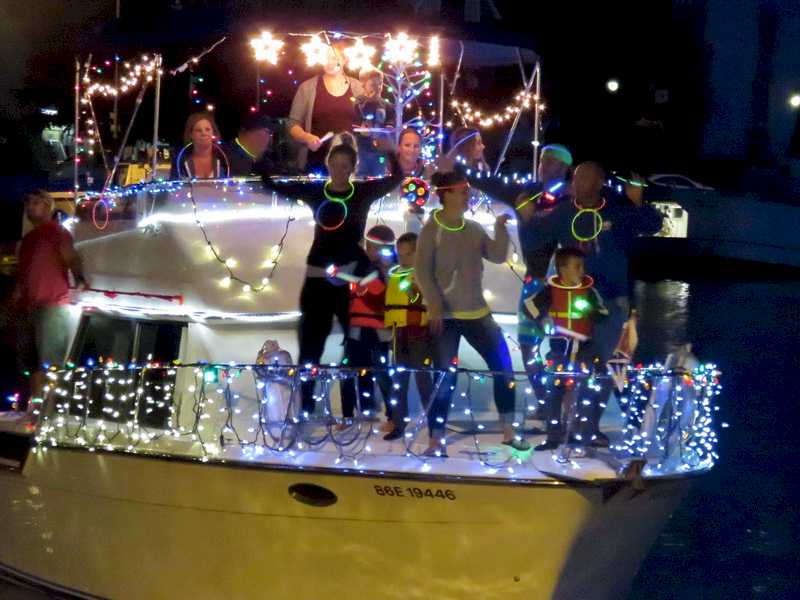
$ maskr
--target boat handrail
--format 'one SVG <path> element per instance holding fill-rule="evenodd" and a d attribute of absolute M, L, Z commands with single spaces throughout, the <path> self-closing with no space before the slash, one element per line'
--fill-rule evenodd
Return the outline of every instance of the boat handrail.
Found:
<path fill-rule="evenodd" d="M 359 374 L 387 374 L 395 384 L 398 373 L 420 371 L 398 367 L 367 368 L 336 366 L 195 363 L 183 365 L 115 365 L 77 366 L 48 372 L 47 398 L 36 438 L 40 448 L 62 444 L 111 451 L 177 454 L 206 461 L 220 458 L 227 446 L 239 447 L 244 452 L 301 453 L 331 444 L 340 459 L 356 462 L 373 453 L 369 442 L 374 441 L 376 416 L 371 408 L 362 407 Z M 659 366 L 632 368 L 617 396 L 623 411 L 621 434 L 609 450 L 617 460 L 643 460 L 654 468 L 689 469 L 709 467 L 716 457 L 713 401 L 720 391 L 719 372 L 713 365 L 703 365 L 691 373 Z M 530 458 L 528 453 L 487 451 L 486 433 L 492 431 L 494 419 L 478 401 L 478 387 L 494 376 L 493 371 L 454 368 L 434 371 L 434 398 L 447 373 L 456 374 L 448 436 L 472 436 L 477 460 L 495 470 Z M 424 409 L 408 419 L 402 442 L 405 456 L 426 461 L 415 440 L 426 427 L 428 415 Z M 355 384 L 356 402 L 354 418 L 341 417 L 334 408 L 331 397 L 338 384 L 350 380 Z M 608 379 L 589 372 L 546 372 L 547 385 L 569 385 L 569 379 L 588 383 L 583 390 L 600 389 L 595 380 Z M 303 381 L 318 381 L 315 416 L 301 412 L 299 390 Z M 528 410 L 536 407 L 530 386 L 524 390 Z M 521 417 L 513 425 L 522 434 L 524 421 Z M 570 452 L 561 454 L 570 461 Z M 182 440 L 186 447 L 175 447 Z"/>

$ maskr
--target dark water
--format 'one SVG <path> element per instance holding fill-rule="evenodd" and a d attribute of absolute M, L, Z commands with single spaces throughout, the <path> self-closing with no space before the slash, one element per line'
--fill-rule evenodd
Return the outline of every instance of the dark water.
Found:
<path fill-rule="evenodd" d="M 730 428 L 721 430 L 720 460 L 712 473 L 697 480 L 690 494 L 666 526 L 639 572 L 630 598 L 638 600 L 657 599 L 800 598 L 800 543 L 800 484 L 798 480 L 798 425 L 800 418 L 800 281 L 756 282 L 664 282 L 636 286 L 642 314 L 639 352 L 644 360 L 662 357 L 672 344 L 690 340 L 699 359 L 716 362 L 723 372 L 723 391 L 720 420 L 728 421 Z"/>
<path fill-rule="evenodd" d="M 697 599 L 800 598 L 798 543 L 800 536 L 797 429 L 800 418 L 800 281 L 744 282 L 721 281 L 684 283 L 671 281 L 636 285 L 641 314 L 639 357 L 645 362 L 663 357 L 676 344 L 691 341 L 700 360 L 716 362 L 722 370 L 724 387 L 721 416 L 731 427 L 721 430 L 720 461 L 711 473 L 698 479 L 689 496 L 667 524 L 639 572 L 630 597 L 635 600 Z M 38 599 L 46 596 L 10 588 L 0 582 L 0 598 Z M 598 539 L 598 551 L 602 552 L 602 541 Z"/>

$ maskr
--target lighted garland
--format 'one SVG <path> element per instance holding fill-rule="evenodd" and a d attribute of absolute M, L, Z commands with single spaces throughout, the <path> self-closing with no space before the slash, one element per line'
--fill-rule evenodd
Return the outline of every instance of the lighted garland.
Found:
<path fill-rule="evenodd" d="M 485 116 L 484 111 L 475 108 L 467 101 L 452 100 L 451 105 L 465 125 L 474 125 L 483 128 L 489 128 L 495 125 L 502 125 L 514 120 L 517 114 L 531 108 L 532 103 L 538 103 L 539 99 L 536 95 L 523 90 L 516 95 L 513 100 L 506 107 L 501 110 Z M 541 111 L 544 111 L 545 105 L 540 103 L 537 108 Z M 447 124 L 452 127 L 452 122 Z"/>
<path fill-rule="evenodd" d="M 360 411 L 350 426 L 339 429 L 340 420 L 332 415 L 330 393 L 340 381 L 365 373 L 364 369 L 269 364 L 265 365 L 208 364 L 174 365 L 144 364 L 117 365 L 110 361 L 99 366 L 89 365 L 48 372 L 46 411 L 36 433 L 36 452 L 64 444 L 94 451 L 164 454 L 165 448 L 154 444 L 167 439 L 191 443 L 184 451 L 173 446 L 166 452 L 202 460 L 219 459 L 231 440 L 242 449 L 243 460 L 256 458 L 266 450 L 283 454 L 287 460 L 298 457 L 297 453 L 333 443 L 340 460 L 349 459 L 357 467 L 361 458 L 374 454 L 369 442 L 373 433 L 369 411 Z M 646 436 L 629 413 L 623 443 L 612 448 L 623 458 L 643 457 L 651 470 L 667 469 L 708 468 L 717 460 L 714 415 L 720 408 L 714 403 L 721 392 L 719 372 L 714 365 L 704 365 L 692 372 L 665 370 L 659 366 L 629 369 L 621 404 L 628 413 L 636 412 L 632 405 L 646 406 L 655 386 L 668 382 L 671 394 L 656 435 Z M 487 428 L 474 418 L 472 386 L 491 381 L 493 372 L 459 369 L 454 365 L 437 376 L 436 391 L 444 382 L 445 375 L 468 377 L 466 389 L 457 396 L 464 402 L 463 414 L 472 422 L 477 459 L 492 471 L 505 467 L 513 476 L 515 464 L 522 464 L 530 459 L 530 452 L 511 452 L 501 447 L 482 444 L 478 434 Z M 315 422 L 324 427 L 321 435 L 302 434 L 301 419 L 292 400 L 283 412 L 269 414 L 267 386 L 274 382 L 284 387 L 288 398 L 295 399 L 300 382 L 319 379 L 323 385 L 318 402 L 323 410 Z M 587 368 L 571 372 L 561 368 L 545 375 L 549 386 L 584 384 L 589 392 L 597 392 L 604 376 L 592 374 Z M 421 458 L 423 471 L 430 470 L 431 459 L 415 453 L 413 445 L 418 433 L 425 428 L 425 412 L 409 422 L 404 439 L 406 455 Z M 259 408 L 247 418 L 239 403 L 248 384 L 242 376 L 253 377 L 254 401 Z M 190 385 L 179 393 L 176 387 L 179 369 L 191 369 Z M 392 376 L 414 369 L 394 367 L 386 370 Z M 526 373 L 514 373 L 515 378 L 527 382 Z M 218 413 L 221 425 L 209 420 Z"/>
<path fill-rule="evenodd" d="M 252 292 L 259 293 L 268 287 L 276 269 L 286 241 L 291 223 L 296 219 L 292 216 L 288 217 L 284 231 L 278 243 L 272 247 L 270 263 L 271 269 L 268 275 L 262 279 L 260 285 L 256 285 L 235 275 L 233 269 L 236 265 L 236 261 L 231 258 L 224 258 L 211 240 L 200 219 L 194 193 L 193 180 L 189 180 L 189 198 L 191 202 L 195 223 L 199 228 L 210 254 L 227 270 L 227 276 L 220 281 L 220 286 L 227 289 L 234 280 L 242 285 L 242 291 L 246 294 Z"/>

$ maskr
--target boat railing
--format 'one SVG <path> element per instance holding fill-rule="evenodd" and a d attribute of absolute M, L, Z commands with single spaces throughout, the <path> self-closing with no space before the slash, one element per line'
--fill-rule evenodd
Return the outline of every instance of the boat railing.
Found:
<path fill-rule="evenodd" d="M 198 363 L 187 365 L 116 365 L 80 366 L 48 372 L 48 385 L 36 439 L 41 450 L 58 444 L 94 450 L 172 454 L 203 460 L 231 459 L 237 448 L 245 457 L 326 451 L 336 453 L 338 463 L 357 464 L 376 454 L 380 436 L 374 391 L 361 388 L 363 382 L 384 377 L 391 381 L 393 405 L 403 377 L 422 370 L 432 378 L 434 397 L 443 385 L 452 386 L 445 444 L 471 437 L 475 452 L 469 455 L 492 469 L 527 461 L 531 455 L 498 445 L 499 424 L 491 400 L 493 372 L 452 368 L 445 371 L 406 369 L 402 367 L 364 368 L 333 366 Z M 624 375 L 561 371 L 545 372 L 537 377 L 550 389 L 561 386 L 576 390 L 570 405 L 565 407 L 566 433 L 572 432 L 578 403 L 606 402 L 613 395 L 620 407 L 619 422 L 611 432 L 611 447 L 606 451 L 618 461 L 644 461 L 652 472 L 703 469 L 714 464 L 717 438 L 714 420 L 716 396 L 720 393 L 719 373 L 713 365 L 705 365 L 690 372 L 659 367 L 628 368 Z M 427 462 L 435 457 L 424 456 L 428 414 L 417 393 L 409 397 L 410 415 L 400 441 L 403 455 Z M 520 436 L 526 435 L 525 415 L 539 404 L 525 373 L 515 373 L 512 381 L 517 395 L 517 413 L 513 425 Z M 339 390 L 344 383 L 355 386 L 356 404 L 353 417 L 343 417 L 338 407 Z M 301 409 L 301 385 L 315 381 L 314 410 L 310 415 Z M 566 461 L 576 459 L 574 440 L 565 438 L 554 457 Z"/>

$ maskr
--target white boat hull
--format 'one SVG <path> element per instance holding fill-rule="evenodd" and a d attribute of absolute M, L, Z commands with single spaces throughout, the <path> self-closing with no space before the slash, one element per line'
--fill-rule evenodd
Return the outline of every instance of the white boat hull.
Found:
<path fill-rule="evenodd" d="M 549 481 L 492 483 L 480 480 L 389 476 L 208 464 L 180 460 L 56 448 L 30 455 L 22 471 L 0 471 L 0 520 L 3 524 L 0 565 L 53 586 L 117 600 L 148 598 L 254 598 L 289 599 L 374 597 L 391 598 L 618 598 L 624 595 L 656 535 L 691 484 L 687 477 L 643 481 L 641 491 L 628 482 L 597 484 Z M 290 485 L 312 483 L 334 492 L 337 501 L 325 507 L 305 505 L 289 493 Z"/>

